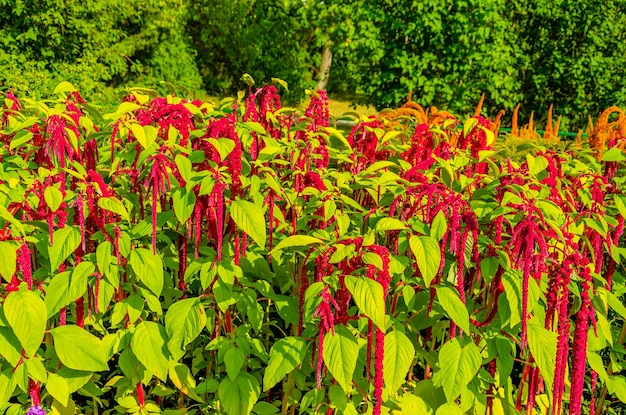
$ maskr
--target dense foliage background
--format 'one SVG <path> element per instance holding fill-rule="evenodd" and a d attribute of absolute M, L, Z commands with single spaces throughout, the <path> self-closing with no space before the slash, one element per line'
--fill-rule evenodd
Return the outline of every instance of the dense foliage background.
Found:
<path fill-rule="evenodd" d="M 320 77 L 321 54 L 325 48 L 333 54 L 328 91 L 364 95 L 366 100 L 380 108 L 404 103 L 409 94 L 422 105 L 434 105 L 462 113 L 475 104 L 481 93 L 486 92 L 486 108 L 490 116 L 505 108 L 509 119 L 516 104 L 521 103 L 521 115 L 527 119 L 532 110 L 543 124 L 551 102 L 557 114 L 564 115 L 561 127 L 572 130 L 586 127 L 587 115 L 596 117 L 603 108 L 626 103 L 625 65 L 626 61 L 626 0 L 566 2 L 550 0 L 428 1 L 334 0 L 319 2 L 295 0 L 270 1 L 266 0 L 141 0 L 130 3 L 119 0 L 60 1 L 56 0 L 0 0 L 0 87 L 39 95 L 52 90 L 61 79 L 75 83 L 85 95 L 100 101 L 115 101 L 115 93 L 127 84 L 153 87 L 163 80 L 218 96 L 245 88 L 240 76 L 249 72 L 260 84 L 276 77 L 288 81 L 291 91 L 283 98 L 295 102 L 303 98 L 305 88 L 314 88 Z"/>

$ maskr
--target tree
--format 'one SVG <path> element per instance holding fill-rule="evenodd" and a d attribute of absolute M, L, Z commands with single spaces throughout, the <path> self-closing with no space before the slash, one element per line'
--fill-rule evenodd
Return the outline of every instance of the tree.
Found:
<path fill-rule="evenodd" d="M 143 0 L 129 3 L 121 0 L 69 0 L 65 1 L 45 0 L 0 0 L 0 38 L 5 46 L 0 51 L 0 80 L 5 86 L 33 92 L 51 90 L 51 86 L 62 80 L 73 82 L 83 93 L 100 95 L 101 99 L 110 99 L 113 90 L 129 83 L 153 86 L 160 80 L 183 84 L 192 89 L 200 88 L 200 78 L 194 62 L 195 58 L 184 30 L 185 3 L 181 0 Z"/>

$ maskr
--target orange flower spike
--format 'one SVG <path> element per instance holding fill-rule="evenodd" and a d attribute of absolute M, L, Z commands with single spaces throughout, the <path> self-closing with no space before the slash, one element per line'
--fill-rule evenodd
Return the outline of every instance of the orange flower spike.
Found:
<path fill-rule="evenodd" d="M 481 97 L 475 110 L 474 117 L 479 116 L 482 110 L 483 102 L 484 104 L 485 93 L 483 93 Z"/>
<path fill-rule="evenodd" d="M 576 148 L 581 149 L 582 149 L 582 142 L 581 140 L 583 131 L 581 130 L 579 130 L 576 139 Z"/>
<path fill-rule="evenodd" d="M 529 138 L 536 138 L 536 133 L 533 127 L 534 118 L 534 114 L 532 111 L 529 119 L 528 128 L 527 126 Z"/>
<path fill-rule="evenodd" d="M 518 103 L 513 112 L 512 118 L 512 122 L 511 135 L 515 137 L 520 137 L 520 132 L 518 128 L 518 115 L 520 104 Z"/>
<path fill-rule="evenodd" d="M 559 116 L 555 124 L 554 123 L 553 133 L 556 139 L 558 140 L 559 134 L 558 136 L 560 124 L 562 117 L 563 116 Z"/>

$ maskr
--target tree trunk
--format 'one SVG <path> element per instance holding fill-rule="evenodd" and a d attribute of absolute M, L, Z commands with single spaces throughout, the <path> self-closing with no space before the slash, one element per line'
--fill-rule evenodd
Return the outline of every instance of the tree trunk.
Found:
<path fill-rule="evenodd" d="M 329 39 L 324 45 L 322 51 L 322 58 L 319 71 L 320 79 L 317 85 L 317 90 L 326 90 L 328 84 L 329 76 L 330 71 L 332 62 L 332 56 L 331 47 L 332 43 Z"/>

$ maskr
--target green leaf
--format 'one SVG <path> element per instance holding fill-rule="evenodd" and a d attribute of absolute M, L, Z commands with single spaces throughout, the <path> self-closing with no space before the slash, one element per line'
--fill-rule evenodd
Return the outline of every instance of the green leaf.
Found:
<path fill-rule="evenodd" d="M 21 355 L 22 349 L 21 343 L 12 330 L 8 327 L 0 327 L 0 354 L 11 366 L 16 367 L 19 361 L 22 357 Z"/>
<path fill-rule="evenodd" d="M 60 309 L 68 305 L 72 302 L 83 296 L 87 290 L 88 281 L 88 277 L 94 273 L 95 267 L 92 263 L 84 261 L 78 264 L 72 272 L 63 272 L 54 276 L 47 288 L 44 301 L 47 309 L 47 316 L 49 318 L 56 314 Z"/>
<path fill-rule="evenodd" d="M 51 330 L 54 341 L 55 351 L 62 363 L 70 369 L 85 371 L 104 371 L 108 370 L 107 360 L 104 346 L 102 344 L 101 340 L 84 329 L 74 325 L 66 325 L 57 327 Z"/>
<path fill-rule="evenodd" d="M 471 117 L 466 120 L 463 127 L 463 137 L 467 137 L 470 132 L 478 125 L 478 119 L 474 117 Z"/>
<path fill-rule="evenodd" d="M 31 291 L 24 290 L 20 290 L 9 293 L 2 307 L 7 321 L 13 332 L 20 342 L 28 358 L 34 356 L 42 342 L 45 333 L 47 318 L 46 307 L 43 300 L 38 295 Z"/>
<path fill-rule="evenodd" d="M 7 241 L 0 241 L 0 258 L 3 258 L 0 262 L 0 274 L 7 282 L 11 281 L 13 275 L 16 271 L 17 265 L 17 251 L 18 247 L 14 243 Z"/>
<path fill-rule="evenodd" d="M 404 382 L 407 374 L 409 370 L 415 354 L 415 350 L 413 345 L 406 335 L 398 330 L 395 330 L 385 335 L 384 342 L 383 374 L 385 386 L 392 396 Z"/>
<path fill-rule="evenodd" d="M 601 161 L 606 162 L 620 162 L 626 160 L 626 156 L 622 150 L 620 148 L 616 147 L 612 147 L 603 154 L 602 157 Z"/>
<path fill-rule="evenodd" d="M 442 346 L 439 353 L 439 370 L 434 374 L 433 379 L 434 385 L 443 387 L 447 400 L 450 402 L 454 401 L 461 393 L 467 389 L 467 385 L 474 379 L 480 368 L 482 360 L 477 346 L 472 341 L 467 341 L 463 346 L 457 337 Z"/>
<path fill-rule="evenodd" d="M 265 248 L 266 236 L 266 224 L 263 209 L 248 201 L 237 199 L 231 203 L 230 208 L 231 217 L 237 226 L 254 240 L 261 248 Z"/>
<path fill-rule="evenodd" d="M 528 323 L 527 330 L 528 344 L 532 355 L 542 376 L 546 382 L 548 390 L 552 390 L 554 380 L 554 376 L 556 361 L 557 339 L 557 333 L 547 330 L 542 325 L 537 322 L 537 318 L 533 318 Z"/>
<path fill-rule="evenodd" d="M 58 84 L 54 90 L 53 94 L 66 94 L 71 92 L 78 91 L 71 83 L 66 81 L 63 81 Z"/>
<path fill-rule="evenodd" d="M 446 286 L 440 286 L 436 288 L 438 301 L 446 313 L 464 332 L 469 333 L 470 329 L 469 314 L 466 307 L 462 302 L 456 290 Z"/>
<path fill-rule="evenodd" d="M 464 415 L 464 411 L 460 409 L 458 405 L 450 402 L 447 402 L 440 406 L 435 413 L 435 415 Z"/>
<path fill-rule="evenodd" d="M 301 364 L 306 354 L 306 343 L 303 339 L 295 337 L 287 337 L 279 340 L 274 343 L 270 350 L 269 357 L 269 361 L 264 373 L 263 382 L 263 390 L 267 391 L 283 379 L 288 374 Z"/>
<path fill-rule="evenodd" d="M 58 189 L 52 186 L 48 186 L 44 191 L 44 198 L 46 203 L 52 212 L 54 212 L 58 210 L 60 206 L 63 201 L 63 196 L 62 192 Z"/>
<path fill-rule="evenodd" d="M 589 350 L 587 350 L 586 354 L 588 363 L 591 369 L 597 373 L 598 377 L 601 382 L 606 382 L 609 376 L 607 372 L 605 363 L 603 362 L 602 357 L 598 354 Z"/>
<path fill-rule="evenodd" d="M 67 406 L 70 397 L 70 393 L 69 386 L 66 380 L 54 373 L 50 373 L 47 380 L 46 385 L 46 389 L 51 396 L 60 403 L 64 406 Z"/>
<path fill-rule="evenodd" d="M 325 335 L 322 354 L 323 354 L 324 363 L 329 371 L 346 393 L 349 393 L 352 387 L 352 381 L 359 353 L 359 346 L 354 336 L 347 327 L 338 324 L 334 329 L 334 333 L 330 332 Z"/>
<path fill-rule="evenodd" d="M 252 409 L 260 394 L 260 388 L 256 379 L 249 373 L 241 372 L 234 382 L 229 377 L 225 377 L 220 384 L 218 392 L 219 399 L 224 409 L 228 415 L 247 415 L 251 413 Z"/>
<path fill-rule="evenodd" d="M 375 226 L 375 231 L 380 232 L 390 231 L 395 230 L 403 230 L 407 228 L 404 222 L 398 219 L 390 217 L 384 217 L 378 221 Z"/>
<path fill-rule="evenodd" d="M 32 132 L 25 130 L 19 130 L 15 135 L 12 140 L 11 140 L 9 149 L 12 150 L 21 146 L 22 145 L 32 140 L 33 134 Z"/>
<path fill-rule="evenodd" d="M 187 182 L 191 181 L 193 175 L 192 162 L 186 157 L 178 153 L 175 158 L 175 163 L 182 178 Z"/>
<path fill-rule="evenodd" d="M 220 156 L 221 161 L 224 161 L 228 156 L 234 149 L 236 145 L 232 139 L 226 138 L 218 138 L 220 139 L 212 138 L 208 138 L 207 141 L 214 146 L 214 147 L 218 152 Z"/>
<path fill-rule="evenodd" d="M 201 333 L 205 326 L 206 322 L 206 314 L 199 299 L 197 298 L 190 298 L 181 300 L 173 304 L 168 310 L 165 316 L 165 326 L 166 332 L 169 337 L 168 348 L 174 360 L 179 360 L 185 353 L 184 347 L 195 339 Z"/>
<path fill-rule="evenodd" d="M 240 372 L 245 360 L 245 356 L 241 349 L 233 347 L 226 351 L 224 357 L 224 361 L 226 368 L 227 375 L 230 379 L 234 381 Z"/>
<path fill-rule="evenodd" d="M 614 394 L 622 403 L 626 403 L 626 377 L 617 375 L 608 377 L 606 384 L 609 393 Z"/>
<path fill-rule="evenodd" d="M 626 308 L 622 302 L 611 292 L 607 290 L 601 290 L 606 293 L 607 297 L 607 301 L 610 307 L 616 312 L 624 319 L 626 319 Z"/>
<path fill-rule="evenodd" d="M 49 249 L 49 255 L 51 270 L 52 272 L 56 272 L 64 261 L 77 249 L 81 242 L 81 233 L 74 227 L 65 225 L 66 226 L 55 231 L 53 235 L 53 245 Z"/>
<path fill-rule="evenodd" d="M 13 368 L 9 367 L 0 373 L 0 405 L 4 407 L 8 402 L 12 395 L 17 385 L 16 380 L 14 375 L 13 377 Z"/>
<path fill-rule="evenodd" d="M 137 325 L 131 339 L 131 348 L 133 353 L 142 364 L 155 376 L 164 382 L 166 381 L 169 367 L 169 357 L 166 345 L 167 339 L 167 335 L 164 327 L 154 322 L 148 321 L 143 321 Z"/>
<path fill-rule="evenodd" d="M 410 394 L 406 393 L 402 396 L 401 415 L 410 415 L 417 414 L 430 415 L 433 413 L 423 399 L 417 396 Z"/>
<path fill-rule="evenodd" d="M 409 240 L 409 244 L 412 251 L 416 258 L 418 268 L 424 279 L 425 285 L 428 288 L 438 272 L 441 264 L 441 250 L 439 244 L 436 239 L 430 236 L 411 236 Z"/>
<path fill-rule="evenodd" d="M 440 241 L 444 235 L 447 230 L 448 226 L 444 212 L 441 209 L 435 216 L 431 224 L 430 231 L 430 236 L 434 238 L 435 240 Z"/>
<path fill-rule="evenodd" d="M 150 250 L 143 248 L 136 248 L 130 252 L 129 262 L 133 270 L 137 275 L 140 281 L 144 283 L 148 289 L 154 293 L 158 298 L 162 291 L 164 282 L 163 267 L 163 263 L 160 256 L 153 254 Z"/>
<path fill-rule="evenodd" d="M 323 242 L 321 239 L 314 237 L 306 235 L 292 235 L 282 240 L 272 249 L 272 254 L 287 248 L 308 246 L 314 244 L 322 244 Z"/>
<path fill-rule="evenodd" d="M 384 332 L 385 331 L 385 305 L 383 288 L 381 284 L 367 277 L 362 277 L 346 276 L 344 280 L 347 288 L 352 295 L 360 311 L 372 320 L 374 324 Z"/>
<path fill-rule="evenodd" d="M 176 188 L 173 193 L 173 199 L 174 211 L 177 218 L 183 226 L 189 219 L 193 213 L 195 207 L 196 201 L 196 197 L 194 191 L 188 191 L 184 188 Z"/>
<path fill-rule="evenodd" d="M 180 363 L 170 365 L 169 370 L 169 377 L 172 382 L 176 388 L 185 394 L 193 399 L 200 402 L 204 402 L 204 400 L 195 392 L 196 384 L 195 380 L 187 366 L 181 363 Z"/>
<path fill-rule="evenodd" d="M 128 211 L 122 202 L 117 198 L 113 196 L 108 197 L 100 197 L 97 203 L 99 208 L 109 211 L 118 215 L 123 219 L 127 221 L 130 220 Z"/>

